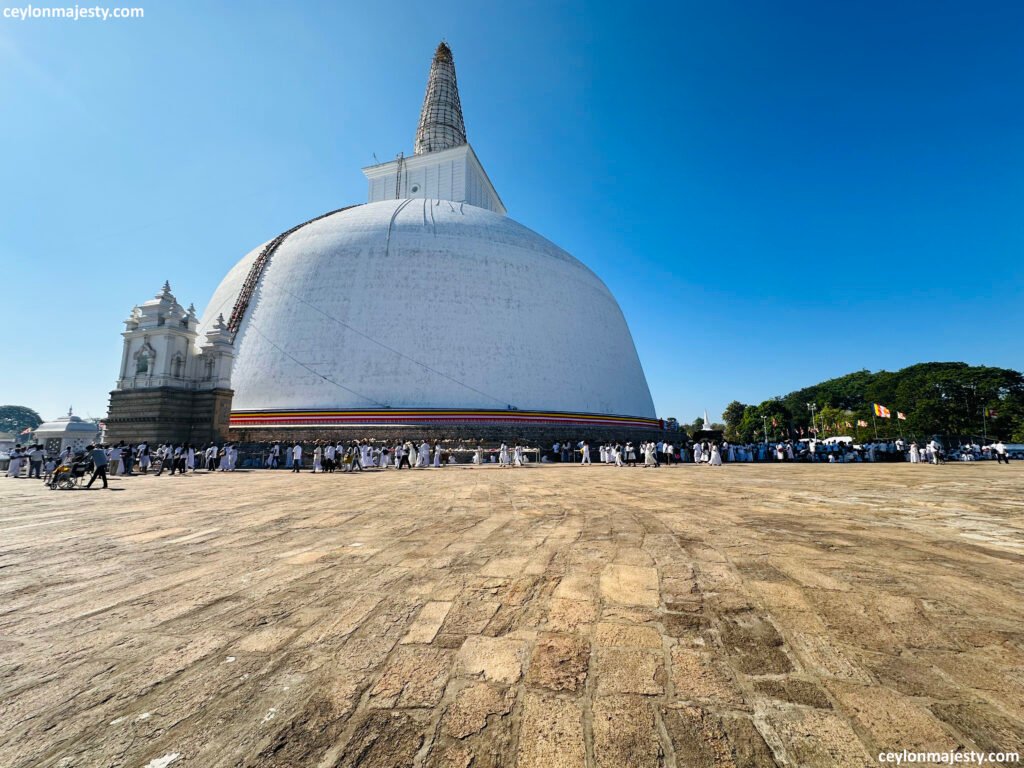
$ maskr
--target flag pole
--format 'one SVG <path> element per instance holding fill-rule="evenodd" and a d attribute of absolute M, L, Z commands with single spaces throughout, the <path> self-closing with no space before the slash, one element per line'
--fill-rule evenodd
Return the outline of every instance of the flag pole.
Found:
<path fill-rule="evenodd" d="M 872 414 L 873 418 L 874 432 L 875 440 L 879 439 L 878 438 L 877 425 L 877 420 L 874 405 Z"/>

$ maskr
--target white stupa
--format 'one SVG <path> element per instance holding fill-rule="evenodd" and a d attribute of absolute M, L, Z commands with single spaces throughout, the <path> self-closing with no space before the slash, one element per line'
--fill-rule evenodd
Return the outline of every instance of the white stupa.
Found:
<path fill-rule="evenodd" d="M 627 324 L 614 297 L 594 273 L 564 250 L 505 215 L 505 207 L 466 138 L 451 51 L 443 42 L 434 55 L 412 156 L 363 169 L 369 183 L 369 201 L 315 218 L 254 249 L 232 268 L 211 297 L 198 330 L 198 338 L 223 314 L 234 337 L 232 429 L 352 424 L 565 423 L 599 426 L 658 427 L 652 400 Z"/>

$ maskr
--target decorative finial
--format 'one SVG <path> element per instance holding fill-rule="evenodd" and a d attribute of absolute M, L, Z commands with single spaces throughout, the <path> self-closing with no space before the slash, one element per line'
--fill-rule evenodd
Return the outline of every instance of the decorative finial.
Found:
<path fill-rule="evenodd" d="M 446 42 L 442 41 L 436 48 L 432 62 L 415 141 L 414 151 L 417 155 L 449 149 L 467 143 L 464 121 L 462 113 L 452 52 Z"/>
<path fill-rule="evenodd" d="M 165 280 L 164 287 L 163 285 L 162 292 L 164 294 L 170 294 L 171 292 L 171 287 L 169 281 L 170 280 Z"/>
<path fill-rule="evenodd" d="M 69 419 L 72 417 L 73 413 L 73 407 L 69 405 L 68 414 L 67 414 Z"/>

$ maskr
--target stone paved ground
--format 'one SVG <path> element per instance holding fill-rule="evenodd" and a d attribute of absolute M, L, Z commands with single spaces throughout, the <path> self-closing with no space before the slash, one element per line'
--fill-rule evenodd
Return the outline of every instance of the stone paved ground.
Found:
<path fill-rule="evenodd" d="M 0 764 L 6 767 L 71 766 L 400 766 L 451 767 L 872 766 L 880 749 L 1020 749 L 1024 740 L 1024 464 L 945 466 L 686 466 L 662 470 L 562 467 L 504 470 L 486 467 L 319 477 L 284 472 L 113 480 L 119 491 L 50 492 L 26 480 L 0 480 Z"/>

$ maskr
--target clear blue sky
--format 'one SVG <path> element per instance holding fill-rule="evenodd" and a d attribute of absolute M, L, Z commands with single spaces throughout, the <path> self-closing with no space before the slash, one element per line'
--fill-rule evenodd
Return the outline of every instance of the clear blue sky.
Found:
<path fill-rule="evenodd" d="M 0 222 L 0 253 L 7 324 L 0 338 L 0 402 L 29 405 L 50 419 L 72 403 L 80 414 L 102 415 L 119 366 L 121 321 L 168 278 L 180 300 L 202 309 L 225 271 L 252 247 L 303 220 L 337 206 L 366 200 L 360 167 L 410 150 L 432 51 L 443 36 L 453 48 L 469 137 L 513 217 L 569 250 L 602 277 L 620 301 L 637 344 L 659 415 L 691 420 L 707 408 L 714 418 L 731 399 L 753 402 L 859 368 L 894 369 L 920 361 L 953 360 L 1018 368 L 1024 366 L 1024 85 L 1024 4 L 1013 2 L 671 2 L 662 6 L 615 3 L 214 2 L 131 0 L 146 9 L 144 21 L 0 21 Z"/>

